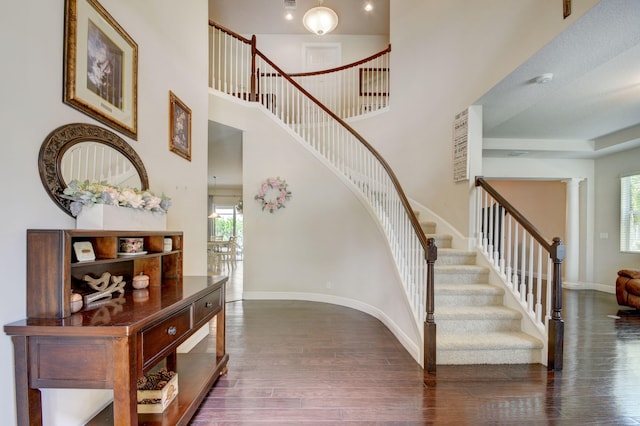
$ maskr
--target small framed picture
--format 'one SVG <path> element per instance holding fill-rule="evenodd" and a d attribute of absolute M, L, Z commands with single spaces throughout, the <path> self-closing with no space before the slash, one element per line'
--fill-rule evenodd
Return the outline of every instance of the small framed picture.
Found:
<path fill-rule="evenodd" d="M 173 152 L 191 162 L 191 111 L 174 93 L 170 91 L 169 126 L 169 149 Z"/>
<path fill-rule="evenodd" d="M 137 139 L 137 79 L 138 47 L 136 43 L 97 0 L 66 0 L 65 19 L 64 80 L 64 102 L 106 125 L 111 127 L 134 139 Z"/>
<path fill-rule="evenodd" d="M 359 68 L 359 96 L 389 96 L 389 68 Z"/>
<path fill-rule="evenodd" d="M 91 242 L 87 241 L 77 242 L 73 243 L 74 250 L 76 257 L 79 262 L 90 261 L 95 260 L 95 254 Z"/>

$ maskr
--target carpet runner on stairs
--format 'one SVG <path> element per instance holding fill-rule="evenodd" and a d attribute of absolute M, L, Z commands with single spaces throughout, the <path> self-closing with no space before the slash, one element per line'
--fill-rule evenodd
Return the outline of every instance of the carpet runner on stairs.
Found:
<path fill-rule="evenodd" d="M 543 344 L 540 340 L 521 331 L 522 313 L 503 305 L 505 290 L 499 286 L 489 283 L 489 268 L 477 265 L 475 251 L 452 249 L 452 236 L 436 233 L 436 224 L 432 222 L 420 222 L 427 238 L 434 238 L 438 249 L 438 258 L 435 264 L 435 320 L 437 327 L 437 364 L 507 364 L 540 363 Z"/>

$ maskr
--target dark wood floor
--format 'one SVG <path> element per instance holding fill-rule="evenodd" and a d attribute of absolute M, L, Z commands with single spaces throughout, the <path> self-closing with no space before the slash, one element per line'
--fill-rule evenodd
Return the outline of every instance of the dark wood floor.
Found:
<path fill-rule="evenodd" d="M 436 376 L 425 386 L 422 371 L 387 329 L 377 320 L 361 312 L 329 304 L 294 301 L 235 301 L 227 303 L 227 347 L 230 355 L 229 372 L 218 381 L 192 420 L 192 425 L 301 424 L 421 425 L 426 424 L 475 425 L 479 424 L 604 425 L 640 424 L 640 312 L 620 310 L 613 295 L 590 291 L 565 291 L 565 317 L 566 329 L 564 371 L 553 373 L 541 365 L 457 366 L 439 366 Z M 201 342 L 200 351 L 211 343 Z"/>

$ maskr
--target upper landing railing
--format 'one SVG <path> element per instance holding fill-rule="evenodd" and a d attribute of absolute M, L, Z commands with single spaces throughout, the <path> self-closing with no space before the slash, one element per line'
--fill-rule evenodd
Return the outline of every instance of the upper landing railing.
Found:
<path fill-rule="evenodd" d="M 417 324 L 424 326 L 424 369 L 435 372 L 435 326 L 433 314 L 433 265 L 437 252 L 432 239 L 427 240 L 399 182 L 391 168 L 375 149 L 340 117 L 337 112 L 327 106 L 309 91 L 317 82 L 307 81 L 308 75 L 299 75 L 295 79 L 283 71 L 257 49 L 255 36 L 250 40 L 211 22 L 211 50 L 212 88 L 238 98 L 259 103 L 295 132 L 311 149 L 357 188 L 376 214 L 385 233 Z M 370 58 L 352 68 L 364 69 L 362 83 L 358 82 L 370 96 L 386 106 L 388 102 L 388 50 L 383 56 L 387 59 Z M 341 115 L 363 110 L 358 96 L 347 97 L 333 108 L 343 108 Z M 336 78 L 331 89 L 324 88 L 316 93 L 323 98 L 323 91 L 331 92 L 340 87 L 351 87 L 350 78 Z M 377 74 L 380 68 L 384 74 Z"/>

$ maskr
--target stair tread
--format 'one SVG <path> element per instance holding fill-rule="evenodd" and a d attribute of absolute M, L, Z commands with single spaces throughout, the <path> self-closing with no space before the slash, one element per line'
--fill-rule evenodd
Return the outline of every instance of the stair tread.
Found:
<path fill-rule="evenodd" d="M 518 331 L 506 332 L 472 333 L 438 333 L 437 346 L 437 350 L 449 350 L 472 349 L 478 350 L 485 349 L 502 349 L 525 348 L 533 348 L 538 349 L 543 347 L 542 341 L 528 334 Z"/>
<path fill-rule="evenodd" d="M 441 239 L 451 239 L 454 237 L 450 234 L 442 233 L 427 233 L 424 235 L 428 238 Z"/>
<path fill-rule="evenodd" d="M 489 273 L 489 268 L 482 266 L 470 264 L 436 264 L 434 267 L 434 272 L 439 273 L 449 274 L 462 273 Z"/>
<path fill-rule="evenodd" d="M 477 252 L 473 250 L 469 250 L 452 248 L 448 248 L 444 247 L 446 248 L 439 248 L 438 251 L 438 255 L 472 255 L 476 256 Z"/>
<path fill-rule="evenodd" d="M 479 319 L 519 319 L 523 316 L 518 311 L 501 305 L 490 305 L 488 306 L 445 306 L 439 307 L 435 313 L 436 320 L 456 320 Z"/>
<path fill-rule="evenodd" d="M 436 283 L 434 290 L 436 294 L 467 294 L 476 295 L 480 294 L 501 295 L 505 293 L 504 289 L 491 284 L 464 284 L 448 283 L 444 284 Z"/>

